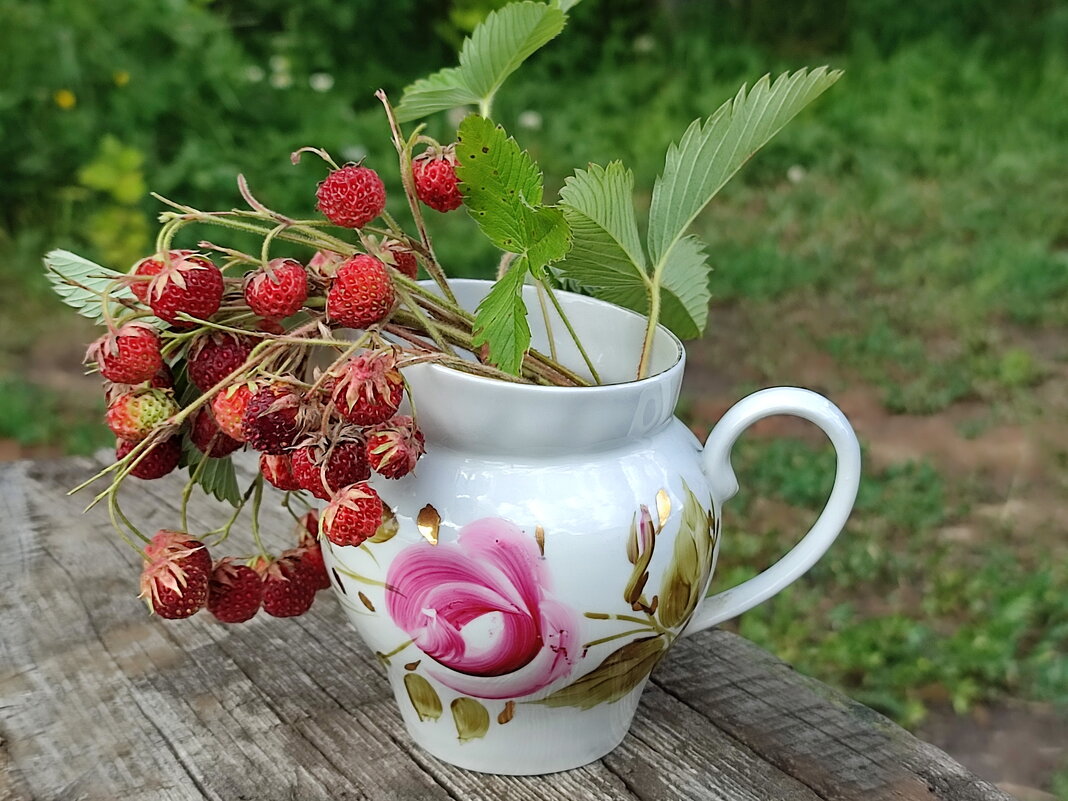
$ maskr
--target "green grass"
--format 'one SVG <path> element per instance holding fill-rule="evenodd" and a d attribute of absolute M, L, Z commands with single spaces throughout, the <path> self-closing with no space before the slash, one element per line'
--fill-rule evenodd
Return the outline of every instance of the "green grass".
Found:
<path fill-rule="evenodd" d="M 665 148 L 694 118 L 709 115 L 745 81 L 809 64 L 844 68 L 847 76 L 748 165 L 697 223 L 715 267 L 710 341 L 731 346 L 727 374 L 739 377 L 731 394 L 788 380 L 815 355 L 828 360 L 828 393 L 872 387 L 886 414 L 945 415 L 945 430 L 973 440 L 997 425 L 1047 423 L 1063 412 L 1068 314 L 1068 86 L 1068 9 L 1057 3 L 1007 7 L 956 0 L 931 7 L 877 2 L 830 14 L 820 2 L 690 3 L 677 19 L 654 17 L 654 3 L 587 1 L 577 7 L 567 33 L 507 83 L 494 114 L 543 165 L 549 197 L 575 168 L 620 157 L 637 175 L 639 217 L 644 215 Z M 394 94 L 411 78 L 447 63 L 458 19 L 476 18 L 489 4 L 467 0 L 416 31 L 408 24 L 413 1 L 383 4 L 257 1 L 232 20 L 230 4 L 123 2 L 121 48 L 107 18 L 72 0 L 49 0 L 0 12 L 9 29 L 37 20 L 0 58 L 14 80 L 0 94 L 0 137 L 13 178 L 0 189 L 0 295 L 19 299 L 0 316 L 0 436 L 82 452 L 105 439 L 95 419 L 17 377 L 37 339 L 69 314 L 45 294 L 37 257 L 48 247 L 69 247 L 120 269 L 149 248 L 154 201 L 127 197 L 137 182 L 208 209 L 234 205 L 233 177 L 243 170 L 262 199 L 293 215 L 313 214 L 312 188 L 324 171 L 312 158 L 293 168 L 286 157 L 293 148 L 314 143 L 350 159 L 365 154 L 391 187 L 390 210 L 404 216 L 391 149 L 371 93 L 381 84 Z M 1007 696 L 1067 703 L 1068 596 L 1063 531 L 1023 531 L 975 513 L 995 492 L 976 471 L 938 467 L 932 458 L 866 473 L 850 527 L 811 574 L 739 621 L 740 632 L 910 726 L 940 703 L 962 710 Z M 744 492 L 728 506 L 717 590 L 741 580 L 784 553 L 814 517 L 829 488 L 834 456 L 797 442 L 743 443 L 736 458 Z M 430 215 L 438 252 L 453 275 L 488 275 L 495 253 L 464 215 Z M 1039 440 L 1043 481 L 1062 494 L 1068 487 L 1068 449 L 1029 428 L 1022 435 Z M 79 95 L 74 110 L 58 110 L 51 93 L 67 86 Z M 317 71 L 336 76 L 335 89 L 317 94 L 307 81 Z M 381 14 L 382 42 L 367 38 L 366 13 Z M 944 537 L 945 531 L 963 525 L 977 532 L 967 544 Z M 359 35 L 367 70 L 351 64 L 351 35 Z M 271 86 L 280 63 L 292 81 L 286 89 Z M 449 136 L 444 117 L 431 121 L 430 134 Z M 720 322 L 740 320 L 751 341 Z M 65 43 L 63 59 L 48 57 L 56 40 Z M 129 71 L 130 83 L 117 87 L 113 71 Z M 1053 784 L 1068 799 L 1064 773 Z"/>
<path fill-rule="evenodd" d="M 1068 570 L 1063 561 L 1042 559 L 1039 554 L 1023 555 L 1004 544 L 983 542 L 966 549 L 942 539 L 942 528 L 967 516 L 970 497 L 927 463 L 903 463 L 863 477 L 853 517 L 838 541 L 809 575 L 739 620 L 739 633 L 770 648 L 804 672 L 847 689 L 854 697 L 911 726 L 922 721 L 931 701 L 950 703 L 959 713 L 1003 695 L 1068 704 L 1068 664 L 1061 658 L 1068 646 Z M 735 585 L 779 557 L 807 528 L 829 493 L 834 466 L 833 452 L 790 440 L 740 444 L 735 461 L 744 491 L 726 507 L 721 561 L 714 591 Z M 789 526 L 768 526 L 754 507 L 757 499 L 781 501 L 793 510 Z"/>

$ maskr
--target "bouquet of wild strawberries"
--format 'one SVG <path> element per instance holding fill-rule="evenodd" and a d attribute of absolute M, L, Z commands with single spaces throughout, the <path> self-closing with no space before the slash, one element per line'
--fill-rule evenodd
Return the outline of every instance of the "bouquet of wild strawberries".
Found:
<path fill-rule="evenodd" d="M 55 289 L 68 304 L 108 329 L 89 349 L 87 360 L 105 380 L 108 425 L 117 437 L 115 462 L 81 486 L 109 478 L 92 504 L 105 502 L 117 532 L 144 557 L 140 594 L 154 613 L 167 618 L 186 618 L 204 607 L 225 623 L 248 620 L 261 608 L 275 617 L 301 615 L 329 582 L 317 537 L 345 546 L 388 535 L 397 524 L 372 483 L 401 478 L 414 470 L 426 444 L 418 426 L 415 399 L 406 396 L 404 366 L 430 361 L 497 380 L 581 387 L 601 380 L 556 297 L 559 289 L 584 292 L 643 313 L 649 321 L 636 379 L 647 375 L 653 333 L 661 323 L 683 338 L 700 335 L 707 317 L 709 271 L 702 243 L 685 233 L 696 216 L 751 155 L 840 75 L 824 68 L 758 80 L 704 121 L 697 119 L 670 150 L 652 196 L 646 245 L 642 244 L 631 199 L 633 175 L 618 162 L 579 170 L 566 180 L 557 204 L 545 204 L 539 167 L 490 117 L 493 97 L 506 77 L 563 28 L 574 0 L 518 2 L 491 14 L 464 44 L 460 64 L 412 84 L 396 109 L 378 92 L 397 153 L 410 220 L 405 228 L 386 211 L 386 190 L 376 171 L 364 164 L 337 165 L 323 149 L 301 148 L 325 160 L 331 170 L 315 192 L 323 219 L 294 219 L 263 206 L 239 175 L 238 188 L 249 208 L 207 212 L 166 200 L 155 252 L 121 274 L 59 250 L 45 258 Z M 497 281 L 475 311 L 457 304 L 422 215 L 424 205 L 441 213 L 465 208 L 482 232 L 502 251 Z M 159 479 L 180 467 L 189 472 L 175 529 L 145 536 L 119 507 L 118 487 L 128 478 Z M 522 291 L 525 283 L 536 285 L 543 316 L 553 307 L 583 359 L 569 366 L 533 348 Z M 282 504 L 301 523 L 299 544 L 277 556 L 266 552 L 257 526 L 265 481 L 283 491 Z M 421 125 L 405 136 L 400 124 L 465 104 L 479 107 L 460 124 L 455 141 L 444 146 L 423 135 Z M 185 508 L 196 486 L 235 507 L 214 531 L 190 533 Z M 177 248 L 173 242 L 194 226 L 213 226 L 261 237 L 259 253 L 249 253 L 204 240 Z M 252 552 L 213 561 L 207 548 L 221 549 L 248 504 Z M 242 492 L 229 456 L 245 446 L 259 453 L 259 473 Z M 307 261 L 270 256 L 276 239 L 306 247 Z M 320 517 L 305 498 L 309 495 L 329 503 Z M 302 516 L 291 507 L 299 498 L 309 509 Z M 420 265 L 430 280 L 417 281 Z"/>

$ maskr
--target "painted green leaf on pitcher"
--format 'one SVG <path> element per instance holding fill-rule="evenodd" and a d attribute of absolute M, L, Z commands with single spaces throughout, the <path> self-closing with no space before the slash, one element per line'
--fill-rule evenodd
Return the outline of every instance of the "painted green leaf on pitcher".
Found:
<path fill-rule="evenodd" d="M 407 673 L 404 677 L 404 684 L 412 704 L 420 719 L 421 720 L 436 720 L 441 717 L 443 710 L 439 696 L 427 679 L 417 673 Z"/>
<path fill-rule="evenodd" d="M 490 723 L 489 713 L 481 703 L 470 697 L 459 697 L 454 699 L 450 706 L 460 741 L 465 741 L 484 737 L 488 731 Z"/>
<path fill-rule="evenodd" d="M 667 644 L 663 636 L 658 635 L 632 641 L 612 653 L 594 670 L 537 702 L 552 707 L 568 706 L 589 709 L 602 703 L 611 703 L 624 697 L 646 678 L 663 655 Z"/>
<path fill-rule="evenodd" d="M 684 483 L 685 497 L 680 530 L 675 540 L 673 555 L 661 583 L 660 600 L 657 615 L 662 625 L 669 628 L 675 628 L 685 623 L 693 612 L 705 591 L 711 567 L 715 540 L 712 513 L 706 511 L 689 487 Z"/>

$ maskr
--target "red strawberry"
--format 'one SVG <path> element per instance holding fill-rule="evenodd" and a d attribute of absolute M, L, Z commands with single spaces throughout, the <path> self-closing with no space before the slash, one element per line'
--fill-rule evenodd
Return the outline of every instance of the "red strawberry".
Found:
<path fill-rule="evenodd" d="M 386 422 L 368 429 L 365 433 L 367 444 L 367 456 L 370 464 L 376 472 L 387 478 L 398 479 L 411 472 L 420 456 L 424 453 L 424 438 L 411 416 L 399 415 Z"/>
<path fill-rule="evenodd" d="M 447 212 L 457 208 L 463 203 L 463 197 L 459 190 L 456 169 L 455 144 L 443 148 L 437 147 L 430 147 L 412 161 L 412 166 L 417 195 L 424 204 L 440 212 Z"/>
<path fill-rule="evenodd" d="M 277 559 L 271 561 L 261 560 L 257 563 L 256 569 L 262 577 L 263 589 L 263 609 L 269 614 L 275 617 L 289 617 L 301 615 L 308 611 L 314 601 L 316 592 L 317 580 L 302 558 L 288 550 Z"/>
<path fill-rule="evenodd" d="M 141 592 L 139 597 L 144 598 L 151 611 L 160 616 L 169 619 L 185 618 L 194 614 L 206 604 L 211 570 L 211 558 L 203 544 L 185 533 L 161 530 L 153 538 L 152 542 L 145 549 L 146 561 L 141 574 Z"/>
<path fill-rule="evenodd" d="M 373 351 L 365 351 L 352 359 L 342 368 L 331 388 L 332 398 L 340 413 L 349 421 L 358 425 L 371 425 L 388 420 L 397 410 L 403 398 L 404 380 L 396 365 L 396 355 L 390 348 Z"/>
<path fill-rule="evenodd" d="M 212 262 L 202 257 L 184 257 L 171 260 L 169 267 L 164 267 L 150 282 L 147 301 L 157 317 L 179 328 L 193 328 L 195 323 L 179 319 L 178 314 L 183 313 L 198 319 L 208 319 L 218 310 L 223 295 L 224 285 L 222 274 Z"/>
<path fill-rule="evenodd" d="M 262 317 L 273 319 L 282 319 L 290 316 L 300 309 L 308 295 L 308 277 L 304 267 L 298 262 L 292 259 L 279 258 L 271 260 L 264 268 L 251 273 L 246 277 L 244 285 L 244 295 L 247 304 L 253 312 Z"/>
<path fill-rule="evenodd" d="M 260 471 L 266 479 L 281 490 L 297 490 L 301 488 L 293 474 L 293 462 L 288 453 L 273 454 L 267 453 L 260 453 Z"/>
<path fill-rule="evenodd" d="M 352 437 L 304 445 L 292 452 L 292 463 L 293 475 L 300 486 L 322 500 L 329 500 L 336 491 L 350 484 L 367 480 L 371 475 L 363 444 L 357 437 Z"/>
<path fill-rule="evenodd" d="M 285 384 L 274 384 L 256 391 L 249 400 L 242 418 L 242 429 L 245 441 L 254 449 L 269 454 L 281 454 L 293 445 L 299 435 L 301 426 L 301 403 L 298 395 Z"/>
<path fill-rule="evenodd" d="M 322 529 L 325 536 L 332 542 L 341 546 L 351 545 L 357 546 L 376 533 L 384 518 L 384 506 L 376 491 L 366 483 L 358 483 L 340 490 L 326 508 L 322 518 Z"/>
<path fill-rule="evenodd" d="M 258 320 L 257 327 L 259 330 L 270 334 L 279 335 L 284 334 L 286 329 L 276 320 L 265 318 Z"/>
<path fill-rule="evenodd" d="M 217 562 L 212 573 L 208 591 L 207 609 L 220 621 L 226 623 L 240 623 L 251 619 L 259 610 L 262 603 L 264 588 L 263 582 L 258 572 L 249 566 L 233 563 L 232 558 L 226 557 Z"/>
<path fill-rule="evenodd" d="M 203 392 L 210 390 L 243 364 L 251 353 L 254 344 L 253 339 L 219 331 L 213 331 L 196 337 L 190 346 L 187 355 L 187 375 L 194 385 Z"/>
<path fill-rule="evenodd" d="M 221 430 L 228 436 L 240 442 L 245 442 L 242 421 L 245 410 L 254 391 L 254 386 L 245 383 L 230 386 L 218 392 L 212 399 L 211 405 L 215 420 Z"/>
<path fill-rule="evenodd" d="M 90 347 L 86 355 L 86 361 L 95 360 L 103 377 L 110 381 L 121 384 L 138 384 L 149 381 L 164 367 L 160 349 L 160 339 L 155 329 L 143 322 L 132 322 L 97 339 Z"/>
<path fill-rule="evenodd" d="M 393 308 L 395 297 L 392 281 L 384 264 L 379 260 L 367 254 L 358 254 L 344 261 L 338 268 L 328 290 L 326 312 L 329 319 L 339 325 L 352 328 L 365 328 L 385 318 Z"/>
<path fill-rule="evenodd" d="M 147 304 L 149 287 L 150 279 L 163 270 L 164 266 L 164 260 L 162 254 L 156 254 L 150 257 L 146 257 L 135 264 L 130 273 L 131 276 L 138 276 L 141 280 L 127 279 L 132 293 L 143 303 Z M 206 258 L 195 255 L 193 251 L 187 250 L 171 250 L 169 254 L 172 261 L 181 259 L 208 264 L 211 264 Z"/>
<path fill-rule="evenodd" d="M 160 389 L 150 389 L 146 388 L 131 391 L 121 395 L 111 402 L 106 413 L 106 423 L 115 435 L 121 439 L 138 442 L 148 436 L 154 427 L 162 423 L 178 412 L 179 408 L 169 391 Z"/>
<path fill-rule="evenodd" d="M 367 167 L 356 165 L 348 165 L 330 173 L 317 189 L 318 209 L 335 225 L 348 228 L 360 228 L 384 212 L 386 196 L 384 184 L 375 171 Z"/>
<path fill-rule="evenodd" d="M 190 438 L 197 449 L 206 455 L 213 458 L 222 458 L 241 448 L 242 443 L 232 438 L 223 432 L 216 422 L 209 408 L 202 407 L 195 413 L 190 426 Z"/>
<path fill-rule="evenodd" d="M 140 479 L 149 480 L 160 478 L 172 472 L 178 465 L 181 455 L 181 449 L 180 438 L 173 436 L 157 444 L 151 446 L 143 456 L 139 455 L 136 466 L 130 471 L 130 475 Z M 119 439 L 116 444 L 116 461 L 121 460 L 131 452 L 137 443 Z"/>
<path fill-rule="evenodd" d="M 298 545 L 296 550 L 302 553 L 305 564 L 310 567 L 317 580 L 316 586 L 318 590 L 327 589 L 330 585 L 330 578 L 326 568 L 323 553 L 318 537 L 319 524 L 317 512 L 313 510 L 306 513 L 302 519 L 302 526 L 298 534 Z"/>

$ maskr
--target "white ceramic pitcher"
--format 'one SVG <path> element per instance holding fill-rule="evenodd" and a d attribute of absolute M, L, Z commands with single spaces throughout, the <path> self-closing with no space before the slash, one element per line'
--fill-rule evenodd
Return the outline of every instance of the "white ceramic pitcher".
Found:
<path fill-rule="evenodd" d="M 645 320 L 627 310 L 586 297 L 560 292 L 561 301 L 594 363 L 607 385 L 588 388 L 530 386 L 490 380 L 428 363 L 406 369 L 428 450 L 410 477 L 373 482 L 399 523 L 357 548 L 325 544 L 335 590 L 355 628 L 383 661 L 413 741 L 444 761 L 475 770 L 507 774 L 540 774 L 576 767 L 605 756 L 625 737 L 648 675 L 679 635 L 695 633 L 741 613 L 770 597 L 806 572 L 830 546 L 850 515 L 860 476 L 860 450 L 852 428 L 837 407 L 817 394 L 798 388 L 765 389 L 741 400 L 726 413 L 702 446 L 673 414 L 683 378 L 685 352 L 679 340 L 662 327 L 655 338 L 651 377 L 634 382 Z M 749 424 L 776 413 L 800 416 L 821 427 L 836 448 L 837 472 L 828 504 L 810 531 L 777 564 L 733 589 L 705 597 L 720 545 L 720 508 L 739 488 L 729 460 L 732 446 Z M 583 363 L 559 319 L 551 318 L 560 360 L 580 372 Z M 534 346 L 548 353 L 548 340 L 533 288 L 526 288 Z M 460 304 L 473 309 L 491 285 L 480 280 L 453 283 Z"/>

